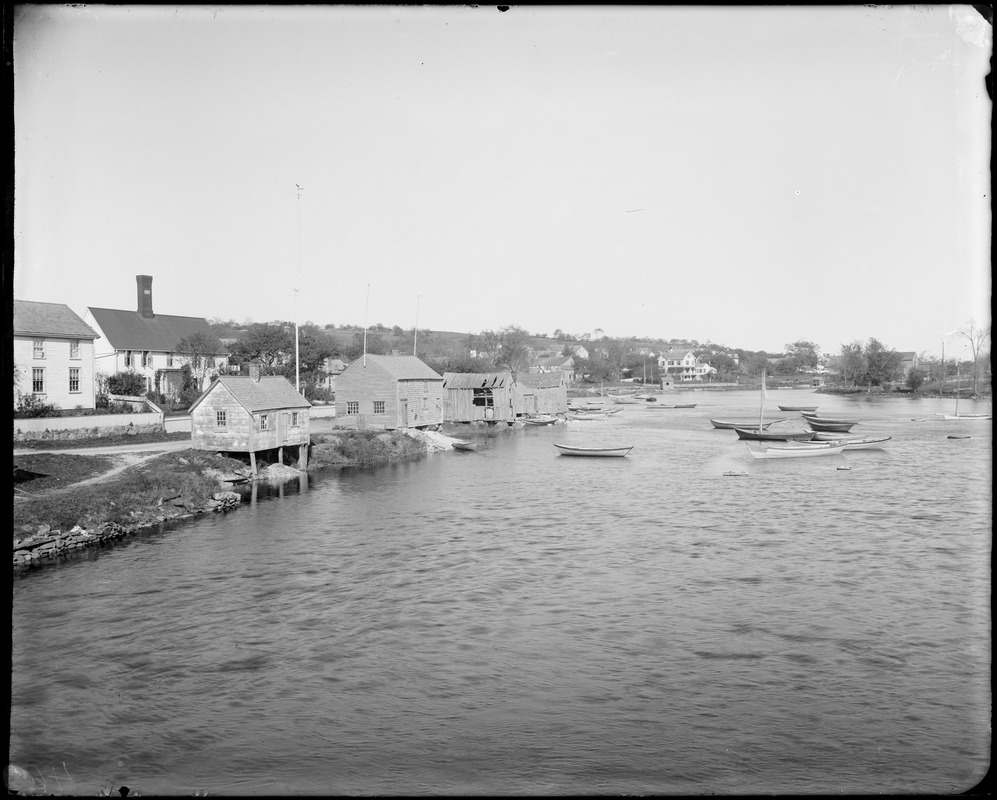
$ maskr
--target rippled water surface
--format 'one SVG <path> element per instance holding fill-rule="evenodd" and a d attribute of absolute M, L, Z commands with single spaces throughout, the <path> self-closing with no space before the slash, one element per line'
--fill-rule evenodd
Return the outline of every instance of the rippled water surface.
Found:
<path fill-rule="evenodd" d="M 290 794 L 954 792 L 974 786 L 990 765 L 991 422 L 943 421 L 941 401 L 851 398 L 771 391 L 771 404 L 812 404 L 863 418 L 856 430 L 892 435 L 884 449 L 809 459 L 753 461 L 732 431 L 713 430 L 708 418 L 757 414 L 757 394 L 699 392 L 676 396 L 698 407 L 657 412 L 629 405 L 617 419 L 522 430 L 489 441 L 476 453 L 446 452 L 388 468 L 311 474 L 239 509 L 135 536 L 124 544 L 16 577 L 13 589 L 13 668 L 10 759 L 55 792 L 94 793 L 106 781 L 148 794 Z M 551 442 L 636 445 L 627 459 L 582 459 L 557 456 Z"/>

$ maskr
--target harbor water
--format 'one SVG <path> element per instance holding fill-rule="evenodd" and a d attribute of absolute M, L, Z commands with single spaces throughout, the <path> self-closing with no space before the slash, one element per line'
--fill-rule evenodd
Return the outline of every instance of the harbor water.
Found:
<path fill-rule="evenodd" d="M 944 421 L 951 401 L 828 395 L 770 390 L 765 413 L 803 430 L 798 412 L 778 413 L 776 404 L 819 404 L 821 413 L 861 418 L 854 431 L 892 436 L 883 448 L 815 458 L 755 461 L 733 431 L 713 429 L 708 419 L 758 416 L 757 392 L 682 392 L 661 399 L 697 407 L 663 411 L 632 404 L 610 419 L 517 430 L 482 442 L 477 452 L 444 452 L 389 467 L 316 472 L 279 487 L 259 486 L 240 509 L 148 530 L 113 547 L 81 554 L 13 578 L 11 759 L 50 794 L 96 794 L 102 786 L 127 786 L 142 794 L 281 795 L 293 794 L 956 793 L 973 787 L 989 769 L 991 707 L 992 422 Z M 627 458 L 594 459 L 559 456 L 552 443 L 635 446 Z"/>

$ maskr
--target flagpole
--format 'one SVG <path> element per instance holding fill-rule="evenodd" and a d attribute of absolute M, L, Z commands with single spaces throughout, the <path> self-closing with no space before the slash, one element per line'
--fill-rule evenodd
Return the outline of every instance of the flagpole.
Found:
<path fill-rule="evenodd" d="M 300 286 L 301 252 L 301 225 L 300 204 L 301 194 L 304 188 L 300 185 L 296 184 L 297 206 L 297 272 L 295 284 L 295 362 L 295 388 L 300 394 L 300 368 L 299 345 L 299 328 L 298 323 L 299 311 L 298 302 Z"/>
<path fill-rule="evenodd" d="M 759 417 L 759 432 L 761 432 L 763 424 L 763 412 L 766 393 L 766 371 L 763 367 L 761 390 L 761 399 Z"/>
<path fill-rule="evenodd" d="M 417 356 L 417 348 L 418 326 L 418 322 L 419 300 L 420 296 L 417 294 L 417 301 L 416 314 L 414 334 L 413 356 Z"/>
<path fill-rule="evenodd" d="M 368 316 L 369 304 L 370 285 L 368 282 L 367 290 L 367 294 L 365 308 L 364 328 L 363 345 L 363 367 L 366 366 L 367 342 Z"/>

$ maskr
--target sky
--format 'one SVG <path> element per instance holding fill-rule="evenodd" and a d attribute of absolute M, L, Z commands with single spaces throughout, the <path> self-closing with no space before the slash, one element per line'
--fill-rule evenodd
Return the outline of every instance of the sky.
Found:
<path fill-rule="evenodd" d="M 874 337 L 893 349 L 938 355 L 954 329 L 990 324 L 990 102 L 984 82 L 992 49 L 992 26 L 969 5 L 768 7 L 517 7 L 27 5 L 16 8 L 14 35 L 15 142 L 14 297 L 66 304 L 82 316 L 89 306 L 134 310 L 137 275 L 152 275 L 155 312 L 257 322 L 277 320 L 477 332 L 514 325 L 532 332 L 686 339 L 775 353 L 802 339 L 836 355 L 843 344 Z"/>

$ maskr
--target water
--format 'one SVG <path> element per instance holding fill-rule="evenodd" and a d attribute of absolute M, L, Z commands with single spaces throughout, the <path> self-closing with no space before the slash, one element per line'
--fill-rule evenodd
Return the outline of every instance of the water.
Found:
<path fill-rule="evenodd" d="M 126 785 L 146 794 L 435 794 L 956 792 L 972 787 L 988 770 L 990 746 L 991 422 L 942 421 L 950 403 L 932 400 L 850 398 L 771 391 L 769 405 L 819 403 L 821 412 L 860 416 L 860 430 L 892 435 L 885 449 L 811 459 L 753 461 L 731 431 L 712 430 L 708 418 L 757 414 L 757 393 L 677 394 L 696 409 L 653 412 L 629 405 L 617 419 L 528 429 L 489 441 L 478 453 L 436 453 L 412 464 L 311 475 L 258 497 L 235 513 L 197 518 L 15 578 L 13 593 L 13 668 L 10 761 L 29 770 L 48 793 L 95 793 L 102 784 Z M 636 445 L 627 459 L 576 459 L 557 455 L 551 443 Z"/>

